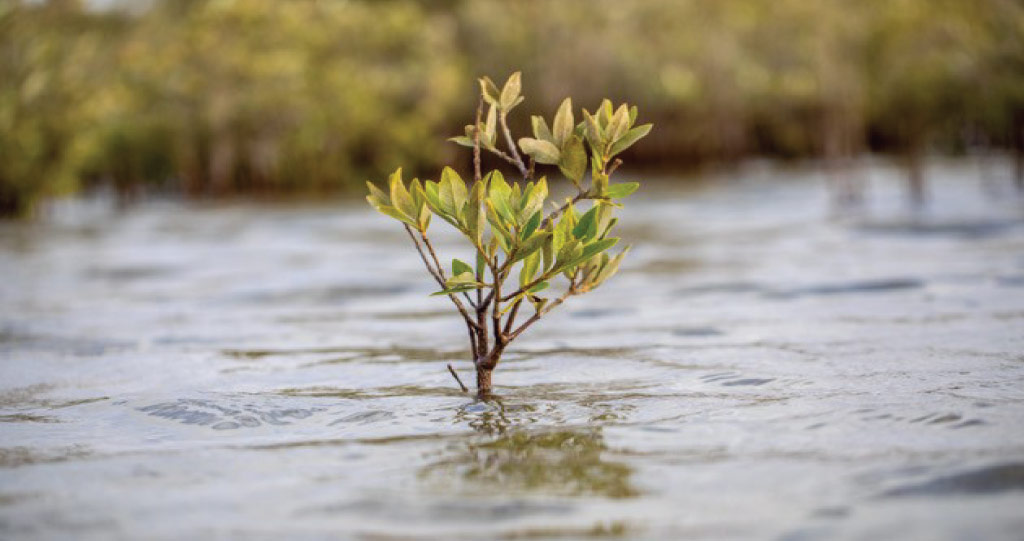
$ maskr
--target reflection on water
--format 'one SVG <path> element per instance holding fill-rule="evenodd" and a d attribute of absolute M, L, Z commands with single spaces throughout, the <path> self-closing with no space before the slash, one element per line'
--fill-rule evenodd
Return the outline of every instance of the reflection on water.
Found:
<path fill-rule="evenodd" d="M 495 375 L 498 399 L 483 403 L 458 390 L 444 364 L 471 375 L 463 327 L 433 290 L 404 234 L 359 202 L 316 207 L 225 206 L 198 208 L 156 202 L 121 213 L 0 228 L 0 538 L 578 539 L 1020 539 L 1024 460 L 1024 223 L 1019 200 L 986 198 L 973 183 L 969 166 L 937 171 L 934 208 L 913 217 L 900 215 L 900 177 L 884 168 L 873 169 L 872 213 L 831 220 L 822 188 L 812 176 L 760 174 L 680 192 L 673 184 L 645 185 L 623 210 L 623 235 L 635 248 L 616 280 L 566 306 L 515 343 Z M 448 255 L 461 240 L 439 224 L 437 248 Z"/>
<path fill-rule="evenodd" d="M 443 458 L 421 470 L 421 477 L 436 485 L 453 487 L 468 493 L 506 494 L 533 493 L 554 496 L 601 496 L 611 498 L 625 498 L 637 496 L 637 490 L 630 484 L 631 468 L 622 463 L 602 458 L 607 449 L 600 429 L 539 431 L 513 430 L 493 439 L 460 443 Z"/>

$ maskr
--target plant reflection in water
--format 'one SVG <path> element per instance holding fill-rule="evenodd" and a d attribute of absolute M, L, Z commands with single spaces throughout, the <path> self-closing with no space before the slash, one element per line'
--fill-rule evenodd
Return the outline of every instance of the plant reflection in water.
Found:
<path fill-rule="evenodd" d="M 475 401 L 460 409 L 456 420 L 473 428 L 477 434 L 453 443 L 442 454 L 441 458 L 422 469 L 420 475 L 422 480 L 466 493 L 509 494 L 542 494 L 548 496 L 593 496 L 611 498 L 627 498 L 637 496 L 638 492 L 631 484 L 632 469 L 624 463 L 608 460 L 604 457 L 609 451 L 600 427 L 568 427 L 555 429 L 531 430 L 524 427 L 532 423 L 536 408 L 526 404 L 507 404 L 498 397 L 485 401 Z"/>

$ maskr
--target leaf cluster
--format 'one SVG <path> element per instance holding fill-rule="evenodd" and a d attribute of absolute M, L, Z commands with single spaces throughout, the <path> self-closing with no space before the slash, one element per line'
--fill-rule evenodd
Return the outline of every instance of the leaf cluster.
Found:
<path fill-rule="evenodd" d="M 467 183 L 453 168 L 445 167 L 437 181 L 413 179 L 406 184 L 400 168 L 389 177 L 387 193 L 368 181 L 368 202 L 380 212 L 404 223 L 441 289 L 433 294 L 450 296 L 465 316 L 473 334 L 487 328 L 482 314 L 492 310 L 496 346 L 502 347 L 548 310 L 561 303 L 566 297 L 594 290 L 615 274 L 628 248 L 612 256 L 609 252 L 620 240 L 612 234 L 618 219 L 613 215 L 619 200 L 636 191 L 638 183 L 609 184 L 609 178 L 619 163 L 615 157 L 651 130 L 651 124 L 636 125 L 637 109 L 622 103 L 616 110 L 606 99 L 593 114 L 583 109 L 582 120 L 577 123 L 570 98 L 563 101 L 550 124 L 541 116 L 531 116 L 534 137 L 521 137 L 516 146 L 506 123 L 508 113 L 522 102 L 520 74 L 514 73 L 500 90 L 488 77 L 480 78 L 481 101 L 489 107 L 485 119 L 479 111 L 476 125 L 467 126 L 465 135 L 451 139 L 458 144 L 486 150 L 520 166 L 522 180 L 509 182 L 500 170 L 493 170 Z M 437 258 L 426 234 L 434 215 L 459 231 L 473 247 L 477 258 L 474 265 L 455 259 L 447 269 Z M 551 200 L 547 177 L 533 178 L 536 164 L 553 165 L 576 186 L 576 194 L 560 204 Z M 517 329 L 513 327 L 515 316 L 524 300 L 534 307 L 534 316 Z M 567 283 L 558 297 L 548 294 L 553 282 L 561 276 Z M 479 315 L 475 321 L 462 306 L 460 294 Z M 500 150 L 499 131 L 504 133 L 508 150 Z M 527 156 L 531 166 L 525 167 L 522 155 Z M 434 259 L 426 257 L 421 242 Z M 588 168 L 591 182 L 584 182 Z"/>

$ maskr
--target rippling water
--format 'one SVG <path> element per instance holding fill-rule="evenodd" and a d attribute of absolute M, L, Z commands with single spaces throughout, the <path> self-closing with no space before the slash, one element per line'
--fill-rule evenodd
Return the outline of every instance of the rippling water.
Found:
<path fill-rule="evenodd" d="M 828 213 L 824 184 L 812 174 L 751 167 L 718 182 L 649 185 L 625 208 L 623 234 L 635 247 L 621 274 L 592 295 L 574 299 L 515 343 L 494 376 L 499 399 L 485 404 L 457 391 L 443 363 L 452 362 L 469 378 L 464 330 L 443 299 L 426 296 L 433 289 L 400 228 L 356 202 L 312 207 L 147 203 L 123 213 L 67 211 L 41 223 L 0 225 L 0 534 L 4 538 L 87 538 L 282 537 L 382 539 L 578 538 L 693 539 L 1019 539 L 1024 527 L 1024 234 L 1021 203 L 1003 185 L 980 184 L 973 165 L 954 162 L 932 172 L 934 205 L 918 215 L 903 211 L 891 170 L 873 167 L 870 212 L 838 219 Z M 441 235 L 441 251 L 457 250 L 458 238 Z"/>

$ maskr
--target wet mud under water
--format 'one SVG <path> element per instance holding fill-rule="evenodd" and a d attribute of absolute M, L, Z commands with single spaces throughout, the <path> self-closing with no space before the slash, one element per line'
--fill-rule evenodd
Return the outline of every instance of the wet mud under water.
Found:
<path fill-rule="evenodd" d="M 592 295 L 574 299 L 516 342 L 495 374 L 498 399 L 482 403 L 458 391 L 444 365 L 450 361 L 471 380 L 461 323 L 436 296 L 402 230 L 355 202 L 311 207 L 148 203 L 119 214 L 79 209 L 38 223 L 0 225 L 0 538 L 138 539 L 198 537 L 388 539 L 1020 539 L 1024 518 L 1024 205 L 1009 192 L 983 191 L 970 164 L 954 162 L 932 170 L 934 204 L 918 214 L 902 209 L 894 170 L 874 166 L 870 211 L 838 218 L 830 214 L 823 180 L 811 173 L 749 168 L 714 183 L 646 186 L 623 211 L 623 236 L 635 246 L 620 275 Z M 439 250 L 458 257 L 458 238 L 442 233 Z"/>

